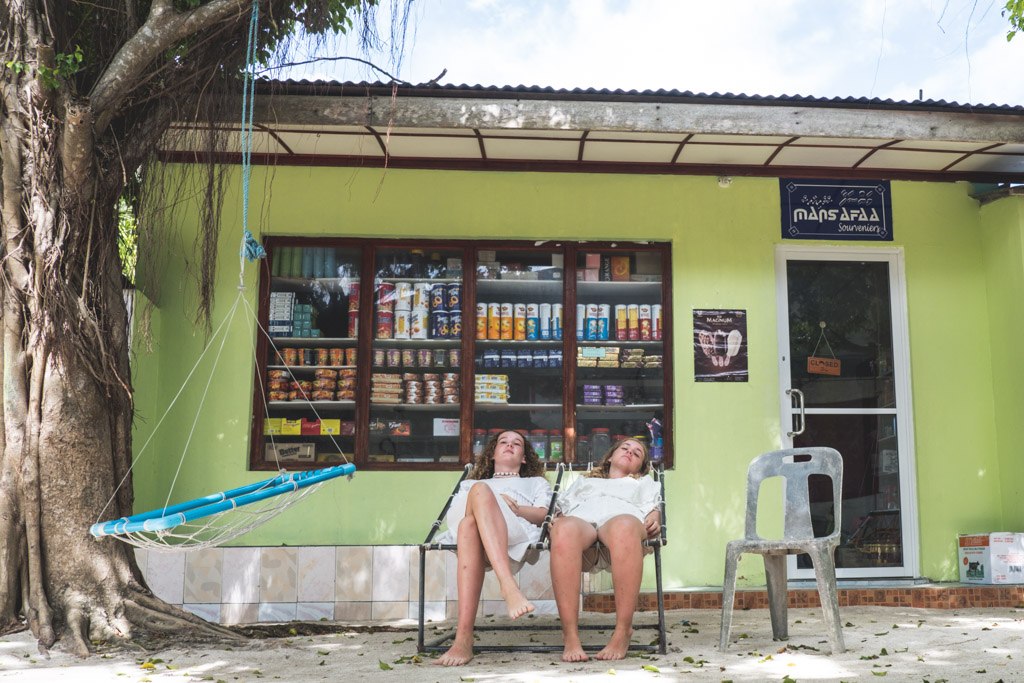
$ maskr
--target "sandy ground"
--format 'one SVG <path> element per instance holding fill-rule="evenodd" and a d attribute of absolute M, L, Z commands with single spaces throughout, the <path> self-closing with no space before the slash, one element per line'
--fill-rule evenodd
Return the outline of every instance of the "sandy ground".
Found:
<path fill-rule="evenodd" d="M 933 610 L 873 607 L 842 609 L 847 653 L 830 656 L 819 611 L 806 609 L 790 610 L 790 639 L 786 642 L 772 642 L 767 610 L 737 612 L 734 621 L 734 643 L 726 654 L 718 651 L 719 612 L 705 609 L 669 612 L 669 654 L 635 656 L 616 662 L 561 663 L 555 653 L 481 653 L 465 667 L 445 668 L 433 665 L 430 658 L 415 655 L 415 623 L 396 622 L 397 631 L 370 633 L 356 625 L 339 625 L 338 633 L 253 641 L 241 647 L 217 649 L 169 649 L 158 652 L 120 652 L 95 655 L 83 661 L 56 649 L 47 657 L 39 654 L 31 637 L 25 632 L 0 639 L 0 680 L 27 683 L 122 681 L 134 682 L 335 681 L 369 680 L 411 683 L 419 681 L 652 681 L 656 679 L 695 681 L 874 681 L 881 677 L 893 681 L 1007 681 L 1024 681 L 1024 609 Z M 557 632 L 482 635 L 481 642 L 557 642 Z M 656 631 L 637 630 L 637 642 L 649 640 Z M 606 615 L 585 615 L 584 622 L 606 622 Z M 586 638 L 595 644 L 601 641 L 601 632 L 592 630 Z M 538 617 L 534 623 L 556 623 L 552 617 Z M 641 614 L 636 622 L 650 623 L 650 614 Z"/>

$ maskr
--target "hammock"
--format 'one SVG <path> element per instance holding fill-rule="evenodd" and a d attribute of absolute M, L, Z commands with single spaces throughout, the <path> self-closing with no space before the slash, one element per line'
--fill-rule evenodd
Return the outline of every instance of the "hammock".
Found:
<path fill-rule="evenodd" d="M 330 479 L 354 473 L 355 465 L 347 463 L 323 469 L 296 473 L 284 473 L 275 477 L 228 491 L 202 497 L 186 502 L 115 520 L 93 524 L 89 531 L 94 537 L 115 536 L 136 547 L 161 551 L 192 550 L 215 546 L 244 534 L 296 503 Z M 234 510 L 232 515 L 222 514 Z"/>
<path fill-rule="evenodd" d="M 241 536 L 298 502 L 329 480 L 345 475 L 351 478 L 356 468 L 349 462 L 318 470 L 288 473 L 278 466 L 281 473 L 270 479 L 169 506 L 169 500 L 196 427 L 210 384 L 208 380 L 173 480 L 164 506 L 147 512 L 104 522 L 98 521 L 90 527 L 90 533 L 98 539 L 112 536 L 137 547 L 159 551 L 192 550 L 215 546 Z M 253 0 L 242 107 L 242 243 L 239 256 L 240 265 L 238 295 L 228 314 L 211 337 L 176 395 L 129 467 L 129 473 L 141 456 L 216 339 L 223 332 L 214 366 L 224 349 L 228 327 L 242 303 L 276 353 L 274 342 L 245 297 L 244 264 L 266 257 L 265 251 L 248 228 L 248 208 L 254 88 L 253 76 L 259 0 Z M 127 472 L 100 513 L 101 517 L 128 477 Z M 319 414 L 303 390 L 303 395 L 318 418 Z M 344 455 L 332 435 L 332 441 L 344 460 Z"/>

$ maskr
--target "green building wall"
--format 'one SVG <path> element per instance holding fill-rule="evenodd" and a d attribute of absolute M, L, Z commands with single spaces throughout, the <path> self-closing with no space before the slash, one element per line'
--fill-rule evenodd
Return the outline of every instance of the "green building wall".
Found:
<path fill-rule="evenodd" d="M 714 177 L 643 175 L 429 171 L 338 168 L 256 167 L 252 175 L 250 221 L 257 234 L 325 236 L 566 240 L 655 240 L 672 242 L 675 387 L 675 468 L 666 476 L 670 541 L 663 557 L 667 587 L 721 585 L 725 541 L 743 534 L 745 469 L 752 456 L 780 445 L 774 254 L 781 241 L 778 179 L 739 178 L 722 188 Z M 920 575 L 937 580 L 956 580 L 956 533 L 998 529 L 1024 521 L 1020 490 L 1024 429 L 1015 418 L 1024 402 L 1014 345 L 1024 325 L 1017 301 L 1022 291 L 1021 208 L 1007 199 L 981 209 L 965 183 L 892 182 L 895 242 L 875 245 L 903 247 L 905 255 L 920 528 Z M 267 476 L 247 471 L 252 396 L 254 321 L 258 266 L 246 265 L 239 296 L 240 205 L 237 169 L 232 169 L 223 217 L 213 328 L 235 309 L 215 372 L 212 363 L 221 342 L 217 339 L 178 398 L 174 400 L 208 338 L 195 324 L 194 253 L 198 191 L 169 214 L 158 245 L 140 258 L 144 297 L 151 301 L 151 350 L 143 330 L 136 330 L 134 364 L 137 395 L 135 491 L 138 511 L 237 486 Z M 418 544 L 454 482 L 454 472 L 360 472 L 350 481 L 332 482 L 302 503 L 235 542 L 240 545 Z M 692 308 L 747 309 L 750 381 L 746 383 L 694 383 L 690 320 Z M 764 578 L 759 561 L 740 566 L 750 583 Z M 138 452 L 172 401 L 174 406 L 143 453 Z"/>

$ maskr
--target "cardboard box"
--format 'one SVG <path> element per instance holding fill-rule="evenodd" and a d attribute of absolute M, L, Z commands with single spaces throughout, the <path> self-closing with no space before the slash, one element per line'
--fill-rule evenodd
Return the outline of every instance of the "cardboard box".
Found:
<path fill-rule="evenodd" d="M 282 435 L 282 427 L 284 420 L 283 418 L 268 418 L 270 417 L 264 419 L 264 435 Z"/>
<path fill-rule="evenodd" d="M 598 254 L 589 253 L 584 255 L 584 263 L 586 269 L 592 269 L 599 270 L 601 263 L 601 256 L 602 255 Z"/>
<path fill-rule="evenodd" d="M 961 582 L 966 583 L 993 584 L 1017 584 L 1024 583 L 1024 533 L 996 532 L 979 534 L 962 534 L 958 536 L 958 562 Z"/>
<path fill-rule="evenodd" d="M 457 418 L 434 418 L 433 423 L 433 436 L 459 436 L 460 431 L 459 426 L 461 421 Z"/>
<path fill-rule="evenodd" d="M 281 430 L 279 434 L 295 436 L 302 435 L 301 427 L 302 419 L 282 419 L 281 424 Z"/>
<path fill-rule="evenodd" d="M 339 435 L 341 422 L 340 419 L 320 419 L 320 435 Z"/>
<path fill-rule="evenodd" d="M 283 462 L 304 462 L 311 463 L 315 461 L 315 444 L 311 443 L 278 443 L 272 444 L 268 443 L 265 447 L 265 461 L 270 462 L 280 461 Z"/>
<path fill-rule="evenodd" d="M 630 275 L 630 260 L 628 256 L 612 256 L 610 260 L 611 274 L 611 280 L 616 281 L 629 281 Z"/>
<path fill-rule="evenodd" d="M 302 436 L 319 436 L 321 433 L 321 420 L 308 420 L 304 418 L 301 420 L 300 431 Z"/>

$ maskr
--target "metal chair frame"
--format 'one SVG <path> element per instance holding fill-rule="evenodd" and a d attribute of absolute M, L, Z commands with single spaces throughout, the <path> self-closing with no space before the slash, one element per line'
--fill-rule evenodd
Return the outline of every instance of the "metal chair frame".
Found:
<path fill-rule="evenodd" d="M 462 474 L 430 529 L 424 542 L 420 545 L 419 578 L 418 633 L 417 652 L 442 652 L 448 649 L 449 643 L 455 636 L 455 628 L 429 641 L 425 641 L 425 581 L 426 553 L 430 550 L 457 550 L 457 545 L 433 542 L 433 538 L 440 529 L 454 497 L 473 466 L 467 463 Z M 665 623 L 661 557 L 661 549 L 667 542 L 665 518 L 665 491 L 663 471 L 659 466 L 653 470 L 661 489 L 661 532 L 657 538 L 644 541 L 644 546 L 652 548 L 655 560 L 658 614 L 658 623 L 633 625 L 637 629 L 658 629 L 657 644 L 630 644 L 629 651 L 667 653 L 667 639 Z M 556 479 L 546 515 L 541 526 L 540 540 L 529 548 L 537 551 L 550 550 L 549 532 L 566 465 L 559 463 L 556 469 Z M 564 648 L 560 645 L 548 645 L 536 643 L 521 645 L 500 645 L 474 644 L 474 652 L 559 652 Z M 476 625 L 475 632 L 532 631 L 560 631 L 560 624 L 539 624 L 525 621 L 517 624 L 494 624 Z M 580 630 L 609 630 L 614 628 L 614 624 L 581 624 Z M 604 645 L 584 645 L 584 650 L 593 652 L 601 649 Z M 596 547 L 600 550 L 599 542 Z"/>

